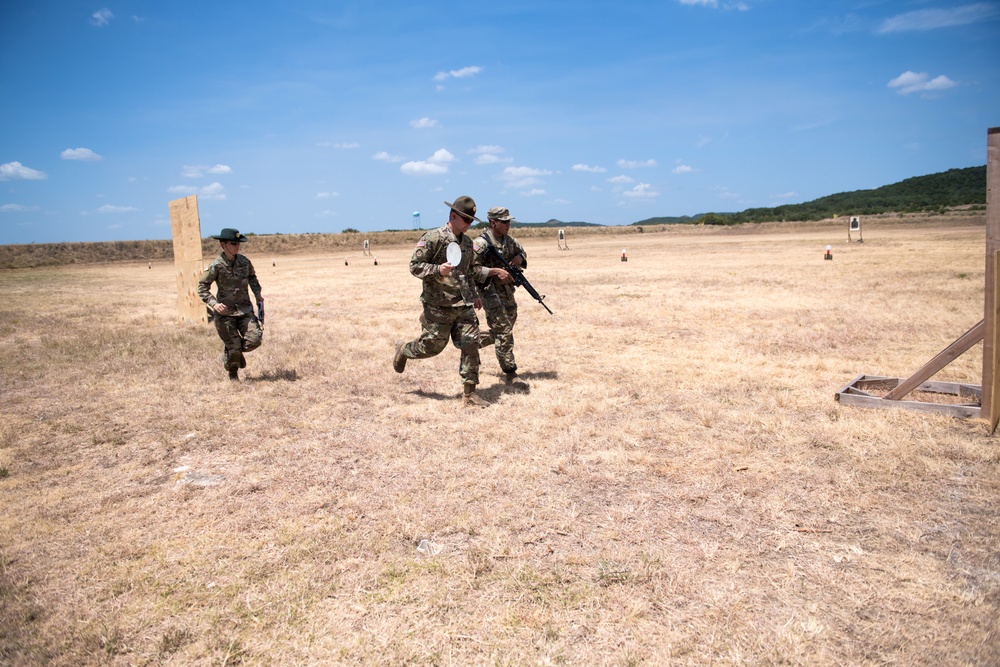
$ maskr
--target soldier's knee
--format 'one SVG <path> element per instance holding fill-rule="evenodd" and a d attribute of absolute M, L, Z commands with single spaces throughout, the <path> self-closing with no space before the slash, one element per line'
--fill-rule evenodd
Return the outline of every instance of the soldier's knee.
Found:
<path fill-rule="evenodd" d="M 259 325 L 252 325 L 248 328 L 243 340 L 243 351 L 251 351 L 257 349 L 262 343 L 263 332 Z"/>

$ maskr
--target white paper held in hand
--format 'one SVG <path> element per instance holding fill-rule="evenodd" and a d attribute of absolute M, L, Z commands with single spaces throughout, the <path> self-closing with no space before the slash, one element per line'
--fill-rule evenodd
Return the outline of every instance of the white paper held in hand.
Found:
<path fill-rule="evenodd" d="M 446 251 L 446 258 L 448 263 L 457 268 L 461 264 L 462 258 L 462 252 L 461 247 L 457 242 L 452 242 L 448 244 Z"/>

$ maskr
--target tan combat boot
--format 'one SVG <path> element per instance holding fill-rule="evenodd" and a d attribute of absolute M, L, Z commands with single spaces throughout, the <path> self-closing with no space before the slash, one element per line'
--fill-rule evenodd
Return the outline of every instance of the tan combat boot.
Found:
<path fill-rule="evenodd" d="M 472 383 L 465 383 L 464 386 L 463 401 L 463 405 L 467 407 L 478 407 L 483 408 L 487 407 L 491 404 L 478 396 L 476 392 L 476 385 Z"/>
<path fill-rule="evenodd" d="M 393 365 L 394 370 L 398 373 L 404 373 L 407 357 L 403 355 L 403 348 L 405 344 L 402 340 L 396 343 Z"/>

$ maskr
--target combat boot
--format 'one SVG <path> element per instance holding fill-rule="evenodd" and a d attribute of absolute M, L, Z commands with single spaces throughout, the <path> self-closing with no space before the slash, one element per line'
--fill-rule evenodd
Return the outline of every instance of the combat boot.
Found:
<path fill-rule="evenodd" d="M 239 381 L 238 368 L 231 368 L 228 372 L 229 379 L 232 381 Z"/>
<path fill-rule="evenodd" d="M 467 407 L 478 407 L 483 408 L 487 407 L 491 404 L 478 396 L 476 392 L 476 385 L 472 383 L 465 383 L 464 386 L 463 401 L 463 405 Z"/>
<path fill-rule="evenodd" d="M 403 353 L 403 348 L 405 344 L 402 340 L 396 343 L 395 354 L 393 362 L 393 368 L 398 373 L 404 373 L 407 358 Z"/>

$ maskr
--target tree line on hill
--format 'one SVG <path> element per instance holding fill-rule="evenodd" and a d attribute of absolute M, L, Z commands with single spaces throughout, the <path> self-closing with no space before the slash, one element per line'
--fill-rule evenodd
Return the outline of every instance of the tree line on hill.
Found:
<path fill-rule="evenodd" d="M 942 212 L 950 207 L 969 206 L 975 209 L 984 209 L 986 202 L 986 165 L 956 169 L 929 175 L 915 177 L 878 188 L 833 194 L 800 204 L 791 204 L 768 208 L 750 208 L 741 212 L 723 213 L 710 212 L 694 216 L 658 217 L 637 222 L 632 225 L 675 224 L 696 224 L 729 225 L 752 222 L 795 221 L 813 221 L 848 215 L 870 215 L 882 213 Z"/>

